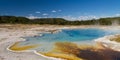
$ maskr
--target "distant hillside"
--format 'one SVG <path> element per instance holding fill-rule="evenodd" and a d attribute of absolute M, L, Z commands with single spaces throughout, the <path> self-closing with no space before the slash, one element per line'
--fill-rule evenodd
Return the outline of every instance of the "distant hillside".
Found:
<path fill-rule="evenodd" d="M 120 23 L 120 17 L 115 17 L 107 18 L 103 18 L 90 20 L 86 20 L 84 21 L 85 20 L 77 21 L 79 20 L 73 21 L 66 20 L 62 18 L 47 18 L 33 19 L 29 19 L 25 17 L 21 17 L 11 16 L 0 16 L 0 24 L 46 24 L 59 25 L 119 25 Z"/>

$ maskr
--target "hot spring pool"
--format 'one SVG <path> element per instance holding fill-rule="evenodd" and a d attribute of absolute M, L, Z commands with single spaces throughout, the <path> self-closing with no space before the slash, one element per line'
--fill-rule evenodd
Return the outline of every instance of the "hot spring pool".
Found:
<path fill-rule="evenodd" d="M 62 29 L 60 32 L 56 33 L 41 33 L 44 35 L 41 36 L 37 35 L 39 36 L 31 37 L 23 37 L 27 40 L 23 42 L 21 42 L 18 44 L 22 46 L 36 44 L 40 44 L 40 46 L 36 48 L 31 49 L 34 50 L 36 50 L 40 52 L 45 52 L 50 51 L 53 47 L 54 49 L 54 43 L 59 42 L 75 42 L 79 44 L 81 44 L 83 42 L 90 43 L 94 41 L 95 39 L 105 36 L 115 34 L 120 33 L 119 31 L 113 31 L 111 30 L 107 31 L 109 30 L 97 29 L 93 28 L 90 28 L 86 29 Z"/>

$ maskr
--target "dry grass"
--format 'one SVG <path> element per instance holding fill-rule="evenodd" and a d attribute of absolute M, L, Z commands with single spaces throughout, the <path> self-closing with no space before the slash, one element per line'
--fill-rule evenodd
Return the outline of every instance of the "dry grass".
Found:
<path fill-rule="evenodd" d="M 0 24 L 0 28 L 4 28 L 11 29 L 26 29 L 36 27 L 41 26 L 37 24 Z"/>

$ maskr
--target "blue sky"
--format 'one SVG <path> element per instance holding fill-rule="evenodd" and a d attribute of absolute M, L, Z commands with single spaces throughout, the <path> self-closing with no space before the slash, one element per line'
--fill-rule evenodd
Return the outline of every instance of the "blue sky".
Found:
<path fill-rule="evenodd" d="M 79 19 L 77 20 L 84 19 L 96 18 L 103 17 L 116 16 L 120 16 L 120 0 L 0 0 L 0 15 L 8 15 L 21 16 L 25 16 L 30 18 L 34 18 L 49 17 L 60 17 L 73 20 Z"/>

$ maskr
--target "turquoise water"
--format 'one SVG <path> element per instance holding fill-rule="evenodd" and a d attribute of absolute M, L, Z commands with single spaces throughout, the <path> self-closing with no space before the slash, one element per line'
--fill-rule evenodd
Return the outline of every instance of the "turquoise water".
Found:
<path fill-rule="evenodd" d="M 92 40 L 97 38 L 100 37 L 107 35 L 105 31 L 97 29 L 75 29 L 69 30 L 70 29 L 65 29 L 60 32 L 52 34 L 50 33 L 43 33 L 43 35 L 42 36 L 30 37 L 25 38 L 28 40 L 35 40 L 43 42 L 47 42 L 45 41 L 50 42 L 60 42 L 69 41 L 67 42 L 79 41 Z"/>
<path fill-rule="evenodd" d="M 39 36 L 31 37 L 25 37 L 26 41 L 25 42 L 21 42 L 20 45 L 26 45 L 37 44 L 41 44 L 41 46 L 36 48 L 35 49 L 39 51 L 47 51 L 54 47 L 55 46 L 53 46 L 55 42 L 76 42 L 80 43 L 78 42 L 88 41 L 92 41 L 98 38 L 108 35 L 119 33 L 120 32 L 112 31 L 113 30 L 109 31 L 100 29 L 96 29 L 91 28 L 87 29 L 61 29 L 63 30 L 57 33 L 51 34 L 53 33 L 41 33 L 44 35 L 41 36 L 37 35 Z M 91 43 L 89 42 L 88 42 L 86 43 Z"/>

